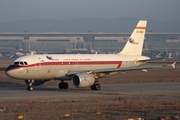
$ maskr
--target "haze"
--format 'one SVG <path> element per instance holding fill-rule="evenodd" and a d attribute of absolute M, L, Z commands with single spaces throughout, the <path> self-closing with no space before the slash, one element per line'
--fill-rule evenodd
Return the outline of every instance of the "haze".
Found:
<path fill-rule="evenodd" d="M 37 19 L 66 20 L 80 18 L 103 18 L 112 19 L 120 17 L 133 17 L 141 19 L 145 19 L 150 20 L 162 22 L 178 22 L 180 21 L 180 17 L 179 13 L 180 9 L 180 0 L 1 0 L 0 3 L 0 22 L 8 22 L 26 20 Z"/>

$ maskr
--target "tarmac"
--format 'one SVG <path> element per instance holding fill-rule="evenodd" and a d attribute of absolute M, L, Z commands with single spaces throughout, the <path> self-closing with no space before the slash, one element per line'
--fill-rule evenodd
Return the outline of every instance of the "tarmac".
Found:
<path fill-rule="evenodd" d="M 26 86 L 2 87 L 0 89 L 0 100 L 5 99 L 9 99 L 13 100 L 20 99 L 39 98 L 59 98 L 77 97 L 84 97 L 89 96 L 87 97 L 94 96 L 102 96 L 107 95 L 105 96 L 116 95 L 125 95 L 129 96 L 133 95 L 166 95 L 168 96 L 174 94 L 172 95 L 180 96 L 180 82 L 174 82 L 170 83 L 144 83 L 124 84 L 104 84 L 100 85 L 102 86 L 101 90 L 96 91 L 94 90 L 90 90 L 90 88 L 76 88 L 72 85 L 70 85 L 69 89 L 65 90 L 62 90 L 60 89 L 56 86 L 36 86 L 34 87 L 34 91 L 28 91 L 26 90 Z"/>
<path fill-rule="evenodd" d="M 77 88 L 70 84 L 68 90 L 62 90 L 58 88 L 59 81 L 50 81 L 46 83 L 41 86 L 34 86 L 34 91 L 27 91 L 26 86 L 23 80 L 12 79 L 5 75 L 4 69 L 0 70 L 0 110 L 2 111 L 0 114 L 0 119 L 6 120 L 12 119 L 16 119 L 18 115 L 22 114 L 27 119 L 39 120 L 40 119 L 74 119 L 82 120 L 87 119 L 122 119 L 125 117 L 141 117 L 143 113 L 143 115 L 147 115 L 152 118 L 156 118 L 160 116 L 171 115 L 180 115 L 180 73 L 180 65 L 177 63 L 176 69 L 164 68 L 160 68 L 149 70 L 145 73 L 140 71 L 129 71 L 124 74 L 120 74 L 105 78 L 100 79 L 101 90 L 91 90 L 89 87 L 85 88 Z M 13 61 L 11 60 L 0 60 L 0 66 L 5 68 L 7 66 Z M 68 112 L 70 114 L 71 118 L 66 118 L 64 115 Z M 159 65 L 159 62 L 154 64 Z"/>

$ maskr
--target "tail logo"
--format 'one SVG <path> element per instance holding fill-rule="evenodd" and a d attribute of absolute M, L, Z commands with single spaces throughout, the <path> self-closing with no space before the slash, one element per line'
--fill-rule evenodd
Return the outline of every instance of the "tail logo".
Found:
<path fill-rule="evenodd" d="M 140 44 L 137 42 L 135 42 L 133 38 L 129 38 L 129 42 L 133 44 Z"/>

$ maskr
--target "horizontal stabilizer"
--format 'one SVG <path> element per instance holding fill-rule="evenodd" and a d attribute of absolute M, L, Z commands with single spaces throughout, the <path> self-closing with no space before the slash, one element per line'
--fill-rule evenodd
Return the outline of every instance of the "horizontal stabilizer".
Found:
<path fill-rule="evenodd" d="M 151 58 L 149 59 L 139 60 L 136 62 L 147 62 L 151 61 L 160 60 L 164 61 L 166 59 L 164 58 Z"/>

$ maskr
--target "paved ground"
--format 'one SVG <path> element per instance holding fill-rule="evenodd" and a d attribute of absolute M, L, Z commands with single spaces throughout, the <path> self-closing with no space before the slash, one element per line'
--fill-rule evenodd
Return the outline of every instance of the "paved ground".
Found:
<path fill-rule="evenodd" d="M 121 119 L 125 117 L 131 117 L 156 118 L 159 116 L 176 115 L 180 115 L 180 67 L 178 64 L 176 69 L 165 68 L 161 68 L 150 70 L 146 73 L 140 71 L 136 71 L 126 72 L 126 74 L 120 74 L 113 76 L 105 78 L 100 79 L 100 83 L 102 84 L 102 89 L 99 91 L 93 91 L 88 88 L 83 89 L 79 89 L 75 88 L 70 84 L 70 88 L 67 90 L 59 90 L 57 86 L 60 81 L 51 81 L 46 83 L 42 86 L 34 87 L 35 91 L 26 91 L 26 86 L 22 80 L 12 79 L 6 76 L 3 70 L 0 71 L 0 119 L 16 119 L 19 114 L 26 116 L 25 118 L 29 120 L 44 119 L 68 119 L 66 120 L 75 119 L 81 120 L 88 119 L 113 119 L 111 120 Z M 0 66 L 6 66 L 12 62 L 12 60 L 0 60 Z M 67 112 L 71 117 L 64 117 Z"/>
<path fill-rule="evenodd" d="M 134 95 L 171 95 L 173 94 L 180 97 L 180 83 L 176 83 L 172 82 L 174 83 L 151 83 L 131 84 L 107 84 L 109 85 L 104 84 L 102 85 L 102 89 L 99 91 L 93 91 L 88 88 L 82 89 L 75 88 L 72 84 L 68 90 L 59 90 L 58 87 L 52 86 L 40 86 L 36 87 L 34 91 L 26 91 L 26 87 L 18 86 L 20 87 L 1 87 L 0 90 L 0 100 L 3 99 L 28 99 L 33 98 L 31 99 L 38 98 L 62 98 L 76 96 L 74 97 L 80 96 L 78 97 L 88 96 L 90 97 L 91 96 L 118 95 L 125 95 L 129 96 Z"/>
<path fill-rule="evenodd" d="M 46 98 L 50 98 L 55 99 L 53 98 L 58 98 L 81 97 L 87 97 L 106 96 L 114 96 L 112 95 L 119 96 L 136 96 L 134 95 L 141 96 L 165 96 L 170 97 L 175 96 L 180 98 L 180 84 L 179 82 L 177 83 L 174 82 L 170 83 L 143 83 L 139 84 L 135 83 L 129 84 L 104 84 L 102 85 L 102 89 L 99 91 L 93 91 L 88 88 L 75 88 L 75 87 L 71 85 L 68 90 L 59 90 L 58 87 L 54 86 L 40 86 L 36 87 L 34 91 L 26 91 L 26 87 L 25 86 L 13 87 L 1 87 L 0 90 L 0 100 L 4 100 L 8 99 L 8 100 L 12 99 L 16 100 L 23 99 L 29 99 Z"/>

